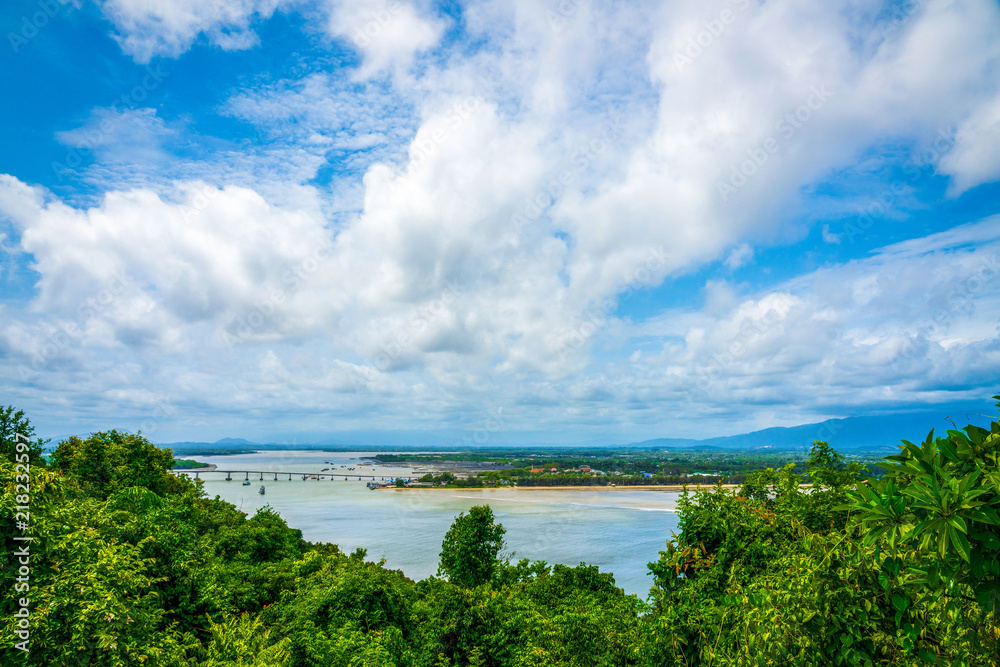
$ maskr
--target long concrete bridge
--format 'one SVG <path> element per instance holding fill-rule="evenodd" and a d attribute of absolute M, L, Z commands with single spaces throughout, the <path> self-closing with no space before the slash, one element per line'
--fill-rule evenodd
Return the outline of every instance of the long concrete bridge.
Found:
<path fill-rule="evenodd" d="M 265 475 L 273 477 L 273 481 L 279 481 L 279 476 L 288 476 L 288 482 L 294 477 L 300 477 L 304 481 L 312 479 L 319 481 L 323 478 L 329 478 L 332 482 L 342 477 L 345 482 L 357 478 L 357 481 L 370 480 L 374 481 L 378 480 L 385 481 L 385 476 L 344 473 L 316 472 L 265 471 L 253 470 L 187 469 L 174 471 L 183 474 L 193 474 L 196 479 L 202 474 L 226 474 L 226 481 L 232 481 L 232 475 L 244 474 L 246 482 L 250 480 L 250 475 L 259 475 L 259 481 L 264 481 Z"/>

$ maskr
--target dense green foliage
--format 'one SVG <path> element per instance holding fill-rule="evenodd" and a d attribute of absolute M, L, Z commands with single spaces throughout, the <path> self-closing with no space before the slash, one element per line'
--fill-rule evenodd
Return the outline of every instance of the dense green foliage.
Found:
<path fill-rule="evenodd" d="M 171 451 L 157 447 L 140 435 L 134 435 L 113 430 L 94 434 L 85 440 L 75 436 L 61 442 L 51 457 L 53 466 L 66 472 L 90 495 L 101 498 L 106 498 L 121 490 L 137 487 L 162 495 L 182 484 L 181 480 L 168 473 L 174 461 Z"/>
<path fill-rule="evenodd" d="M 447 577 L 449 581 L 465 588 L 471 588 L 487 583 L 493 579 L 499 564 L 498 557 L 504 546 L 503 536 L 506 529 L 495 523 L 492 509 L 488 506 L 476 506 L 471 508 L 468 515 L 461 512 L 445 536 L 442 546 L 439 574 Z"/>
<path fill-rule="evenodd" d="M 307 543 L 274 512 L 266 508 L 249 517 L 228 503 L 205 497 L 200 484 L 172 474 L 173 455 L 137 435 L 111 431 L 61 442 L 48 468 L 32 467 L 30 475 L 30 531 L 15 528 L 20 481 L 12 459 L 0 461 L 0 530 L 5 582 L 0 630 L 3 665 L 116 665 L 314 666 L 622 664 L 633 649 L 642 602 L 615 587 L 613 578 L 590 566 L 569 567 L 528 561 L 510 564 L 500 558 L 503 530 L 486 506 L 460 516 L 444 539 L 441 562 L 446 579 L 430 578 L 417 583 L 379 563 L 366 562 L 363 550 L 347 555 L 333 545 Z M 31 535 L 29 589 L 15 591 L 11 566 L 23 544 L 13 537 Z M 30 598 L 30 652 L 15 650 L 19 597 Z"/>
<path fill-rule="evenodd" d="M 357 551 L 347 555 L 333 545 L 308 543 L 268 507 L 249 517 L 221 499 L 205 497 L 201 484 L 172 474 L 173 455 L 137 435 L 111 431 L 61 442 L 48 465 L 33 464 L 30 473 L 30 530 L 15 525 L 29 479 L 15 465 L 16 449 L 0 463 L 0 546 L 6 570 L 0 631 L 2 665 L 177 666 L 245 667 L 302 666 L 491 667 L 729 665 L 992 665 L 998 662 L 997 594 L 1000 589 L 1000 422 L 988 430 L 971 426 L 916 444 L 904 443 L 899 453 L 880 463 L 880 478 L 818 441 L 805 461 L 753 472 L 738 491 L 717 486 L 683 493 L 678 506 L 679 528 L 650 570 L 655 581 L 647 602 L 621 592 L 612 576 L 586 564 L 571 567 L 503 558 L 504 531 L 486 505 L 459 516 L 443 539 L 439 576 L 416 582 Z M 30 653 L 15 650 L 19 597 L 30 597 Z M 12 582 L 23 535 L 31 535 L 29 588 L 16 591 Z"/>
<path fill-rule="evenodd" d="M 175 459 L 171 467 L 175 470 L 189 470 L 207 467 L 208 464 L 194 460 L 188 459 Z"/>
<path fill-rule="evenodd" d="M 581 450 L 570 448 L 557 448 L 539 451 L 513 448 L 495 449 L 478 449 L 474 452 L 452 452 L 445 454 L 378 454 L 371 458 L 382 463 L 438 464 L 446 462 L 479 463 L 486 472 L 508 471 L 512 474 L 526 474 L 533 468 L 564 470 L 586 466 L 609 474 L 638 475 L 645 473 L 668 476 L 704 472 L 729 477 L 761 469 L 770 465 L 780 465 L 791 460 L 804 465 L 804 451 L 800 454 L 764 449 L 749 452 L 711 449 L 640 449 L 632 447 L 592 448 Z"/>
<path fill-rule="evenodd" d="M 436 475 L 429 473 L 423 475 L 418 481 L 422 483 L 429 483 L 437 485 L 447 485 L 455 482 L 458 480 L 457 476 L 450 472 L 446 471 Z"/>
<path fill-rule="evenodd" d="M 657 563 L 649 564 L 657 580 L 651 598 L 654 608 L 647 620 L 653 625 L 644 652 L 650 664 L 779 665 L 996 665 L 1000 659 L 997 597 L 1000 563 L 999 424 L 993 421 L 990 431 L 972 425 L 938 439 L 931 434 L 921 446 L 904 443 L 901 452 L 880 464 L 887 472 L 883 479 L 864 478 L 860 465 L 846 465 L 826 443 L 816 442 L 807 464 L 812 488 L 802 488 L 792 465 L 752 475 L 738 492 L 718 489 L 685 494 L 679 509 L 681 529 Z"/>
<path fill-rule="evenodd" d="M 657 475 L 631 475 L 611 476 L 582 473 L 557 473 L 547 472 L 494 478 L 498 479 L 508 479 L 512 484 L 525 487 L 591 486 L 605 486 L 609 485 L 624 486 L 710 484 L 724 481 L 724 477 L 716 476 Z M 485 481 L 480 481 L 479 486 L 488 486 L 491 480 L 488 476 Z"/>
<path fill-rule="evenodd" d="M 14 461 L 17 453 L 27 454 L 30 465 L 44 465 L 43 449 L 48 441 L 35 437 L 35 430 L 29 419 L 23 411 L 9 406 L 0 406 L 0 456 L 6 461 Z M 25 445 L 23 452 L 19 451 L 16 446 L 19 442 Z"/>
<path fill-rule="evenodd" d="M 449 472 L 423 475 L 417 486 L 429 483 L 454 488 L 473 488 L 515 486 L 530 487 L 579 486 L 619 486 L 741 483 L 769 466 L 782 466 L 791 463 L 797 473 L 805 473 L 808 463 L 805 457 L 790 457 L 790 453 L 766 450 L 750 452 L 692 450 L 637 450 L 633 448 L 593 450 L 586 452 L 573 450 L 529 453 L 516 450 L 484 450 L 473 453 L 423 454 L 379 454 L 371 458 L 381 463 L 398 463 L 442 465 L 460 463 L 467 470 L 476 470 L 471 464 L 479 463 L 478 472 L 461 477 Z M 855 457 L 849 462 L 859 468 L 867 465 L 873 472 L 882 470 L 867 456 Z M 839 463 L 844 463 L 844 457 L 837 453 Z"/>

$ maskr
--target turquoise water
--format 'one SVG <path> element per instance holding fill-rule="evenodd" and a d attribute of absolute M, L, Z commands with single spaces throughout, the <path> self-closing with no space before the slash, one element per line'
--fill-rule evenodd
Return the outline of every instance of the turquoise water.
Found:
<path fill-rule="evenodd" d="M 370 491 L 357 477 L 349 481 L 282 479 L 251 477 L 251 486 L 242 486 L 243 474 L 227 482 L 223 473 L 199 473 L 209 497 L 217 495 L 251 514 L 267 503 L 293 527 L 301 529 L 306 540 L 334 543 L 347 553 L 359 547 L 367 549 L 369 561 L 384 558 L 388 567 L 401 570 L 416 580 L 435 573 L 443 537 L 457 514 L 479 504 L 490 504 L 498 520 L 505 526 L 508 556 L 572 565 L 587 562 L 615 575 L 616 583 L 627 591 L 645 597 L 652 582 L 645 564 L 654 560 L 677 523 L 674 509 L 678 493 L 652 490 L 546 490 L 512 489 L 466 490 L 418 489 Z M 224 469 L 281 470 L 318 473 L 324 468 L 347 472 L 342 466 L 354 466 L 356 473 L 381 476 L 413 476 L 413 468 L 364 464 L 359 459 L 367 453 L 329 453 L 310 451 L 274 451 L 245 455 L 196 458 Z M 257 494 L 261 483 L 266 487 L 266 496 Z"/>

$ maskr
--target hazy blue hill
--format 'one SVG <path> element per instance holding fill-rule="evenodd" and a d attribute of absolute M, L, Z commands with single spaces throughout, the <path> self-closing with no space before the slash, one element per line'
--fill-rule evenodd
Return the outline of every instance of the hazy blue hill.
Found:
<path fill-rule="evenodd" d="M 892 450 L 903 439 L 914 441 L 922 441 L 933 427 L 938 435 L 955 427 L 945 418 L 949 416 L 959 425 L 989 421 L 972 413 L 967 416 L 966 407 L 958 410 L 875 416 L 851 417 L 792 427 L 773 427 L 749 433 L 700 440 L 664 438 L 632 443 L 634 447 L 681 447 L 685 448 L 754 449 L 769 447 L 785 450 L 803 449 L 808 450 L 814 440 L 825 440 L 839 450 Z M 984 414 L 990 414 L 991 410 L 983 409 Z"/>

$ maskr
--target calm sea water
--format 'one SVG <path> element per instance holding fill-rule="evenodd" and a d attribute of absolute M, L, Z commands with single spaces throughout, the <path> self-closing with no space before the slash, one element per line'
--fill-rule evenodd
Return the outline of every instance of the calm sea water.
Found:
<path fill-rule="evenodd" d="M 571 565 L 587 562 L 614 574 L 617 585 L 644 598 L 652 585 L 646 564 L 657 559 L 677 521 L 674 511 L 678 493 L 652 490 L 540 490 L 518 489 L 460 490 L 370 490 L 355 477 L 349 481 L 311 480 L 265 477 L 263 482 L 254 474 L 250 486 L 243 486 L 243 474 L 227 482 L 224 473 L 199 473 L 209 497 L 217 495 L 251 514 L 267 503 L 293 527 L 300 529 L 307 541 L 335 543 L 348 553 L 359 547 L 367 549 L 369 561 L 384 558 L 388 567 L 401 570 L 416 580 L 435 573 L 443 537 L 456 516 L 474 505 L 489 504 L 505 528 L 508 556 Z M 421 468 L 366 464 L 359 459 L 369 453 L 329 453 L 310 451 L 271 451 L 245 455 L 196 458 L 224 469 L 308 472 L 346 472 L 346 466 L 356 467 L 355 474 L 386 476 L 411 476 Z M 267 494 L 260 496 L 258 490 L 263 483 Z"/>

